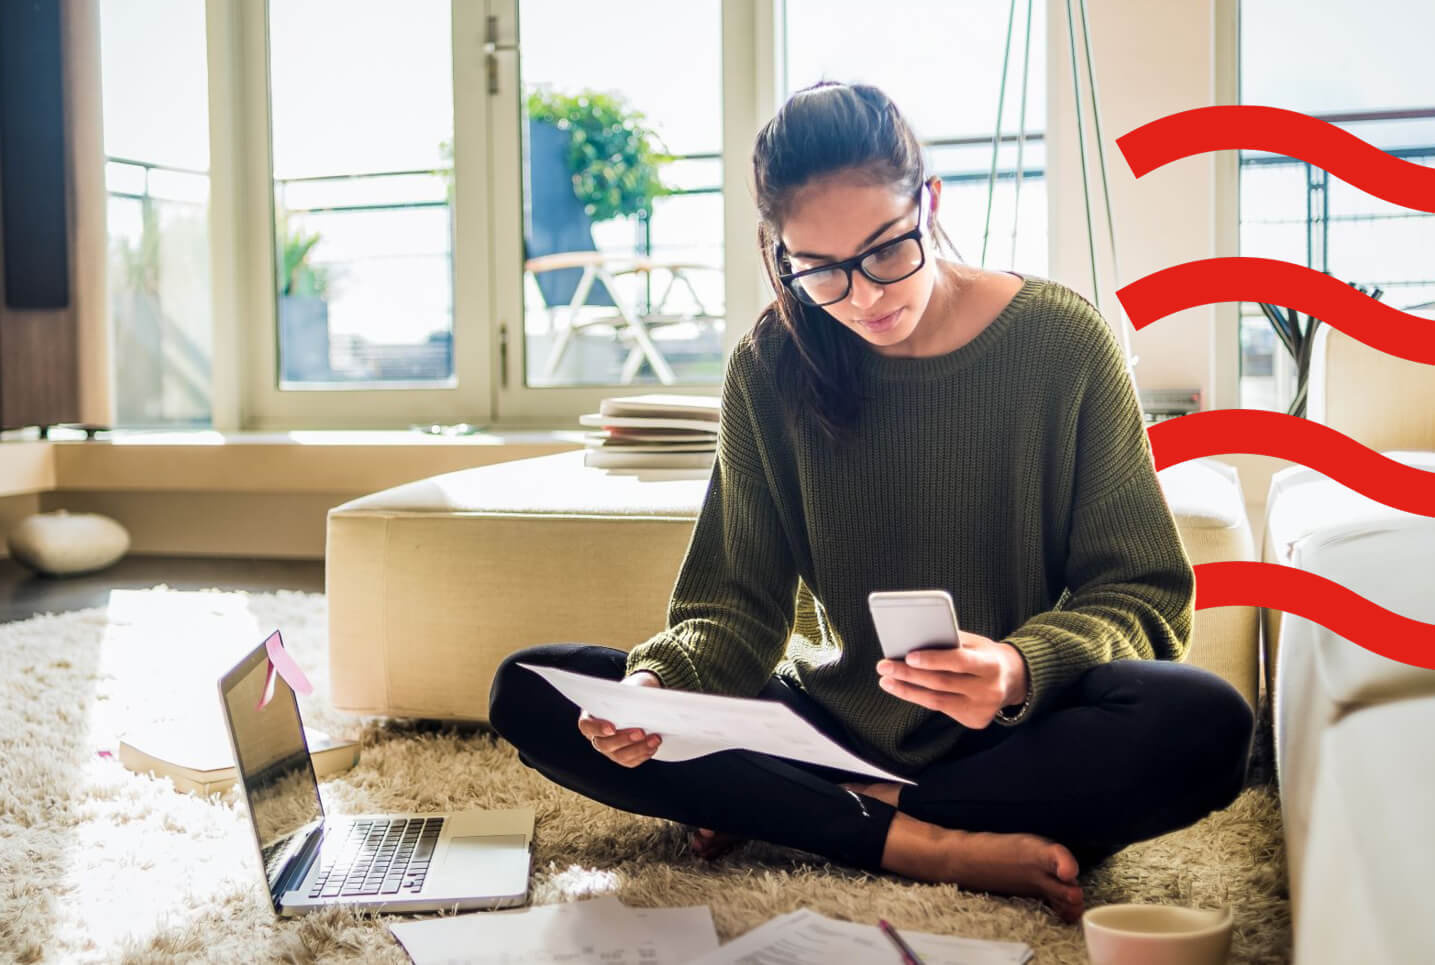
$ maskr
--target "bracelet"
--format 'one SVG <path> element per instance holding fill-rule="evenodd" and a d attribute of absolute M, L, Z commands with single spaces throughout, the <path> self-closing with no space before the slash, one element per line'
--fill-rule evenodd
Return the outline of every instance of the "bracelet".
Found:
<path fill-rule="evenodd" d="M 1017 708 L 1014 713 L 1008 713 L 1007 707 L 1000 709 L 995 716 L 994 719 L 1000 722 L 1007 723 L 1014 723 L 1029 709 L 1031 705 L 1034 688 L 1029 686 L 1026 698 Z"/>

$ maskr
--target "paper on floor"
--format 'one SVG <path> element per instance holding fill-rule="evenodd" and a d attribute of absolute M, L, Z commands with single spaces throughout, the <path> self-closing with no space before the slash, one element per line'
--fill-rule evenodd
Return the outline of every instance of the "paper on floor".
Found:
<path fill-rule="evenodd" d="M 653 759 L 660 761 L 682 761 L 724 750 L 745 749 L 909 784 L 913 782 L 866 762 L 827 737 L 785 705 L 776 701 L 728 697 L 685 691 L 628 685 L 558 669 L 519 663 L 544 678 L 570 700 L 594 716 L 611 722 L 616 728 L 640 727 L 663 738 Z"/>
<path fill-rule="evenodd" d="M 510 912 L 477 912 L 451 917 L 392 923 L 389 928 L 417 965 L 548 965 L 554 963 L 577 965 L 680 965 L 718 948 L 718 939 L 708 906 L 677 908 L 630 908 L 611 895 L 596 899 L 536 907 Z"/>
<path fill-rule="evenodd" d="M 806 908 L 775 918 L 694 961 L 692 965 L 829 965 L 848 962 L 895 963 L 901 960 L 896 948 L 877 926 L 834 920 Z M 1032 959 L 1032 950 L 1024 943 L 972 939 L 901 930 L 901 935 L 927 965 L 1023 965 Z"/>

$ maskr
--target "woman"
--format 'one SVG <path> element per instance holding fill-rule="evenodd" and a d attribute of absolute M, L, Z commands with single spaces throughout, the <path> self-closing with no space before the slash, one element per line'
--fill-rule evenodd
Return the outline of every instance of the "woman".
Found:
<path fill-rule="evenodd" d="M 698 826 L 693 848 L 711 855 L 722 841 L 753 836 L 863 868 L 1005 894 L 1040 896 L 1067 922 L 1084 910 L 1078 873 L 1133 842 L 1181 828 L 1230 803 L 1242 787 L 1254 720 L 1242 696 L 1217 675 L 1183 664 L 1193 619 L 1194 575 L 1158 483 L 1141 415 L 1121 353 L 1101 316 L 1069 288 L 1037 277 L 981 270 L 932 256 L 942 182 L 928 176 L 919 142 L 895 106 L 874 87 L 822 84 L 794 95 L 758 135 L 753 155 L 762 254 L 777 297 L 733 351 L 724 377 L 718 459 L 662 631 L 629 652 L 570 644 L 533 648 L 510 657 L 494 679 L 490 720 L 530 767 L 607 805 Z M 663 738 L 583 715 L 537 676 L 514 665 L 522 661 L 648 686 L 780 700 L 851 751 L 917 783 L 887 784 L 751 752 L 734 750 L 680 763 L 650 761 Z M 883 660 L 865 600 L 870 590 L 948 589 L 962 623 L 961 648 Z"/>

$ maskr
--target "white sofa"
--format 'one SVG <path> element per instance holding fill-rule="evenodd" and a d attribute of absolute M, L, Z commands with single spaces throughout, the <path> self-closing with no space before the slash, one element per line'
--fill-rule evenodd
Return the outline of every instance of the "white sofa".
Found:
<path fill-rule="evenodd" d="M 573 641 L 629 648 L 664 626 L 666 607 L 707 486 L 707 473 L 612 473 L 583 466 L 579 451 L 448 473 L 363 497 L 329 511 L 326 572 L 330 630 L 330 676 L 334 706 L 354 713 L 483 721 L 492 676 L 505 656 L 532 644 Z M 1164 469 L 1159 475 L 1192 562 L 1255 559 L 1255 546 L 1235 469 L 1213 460 L 1199 460 Z M 1259 615 L 1255 607 L 1225 607 L 1197 611 L 1189 660 L 1230 680 L 1253 705 L 1258 691 Z"/>
<path fill-rule="evenodd" d="M 1429 897 L 1428 873 L 1435 854 L 1435 672 L 1384 658 L 1299 615 L 1265 610 L 1268 685 L 1274 694 L 1275 751 L 1285 828 L 1297 965 L 1435 961 L 1435 901 Z M 1310 468 L 1295 465 L 1271 477 L 1261 557 L 1268 562 L 1299 567 L 1339 583 L 1384 608 L 1424 623 L 1435 623 L 1435 519 L 1387 507 Z M 1328 326 L 1318 332 L 1313 355 L 1309 416 L 1400 462 L 1429 471 L 1435 489 L 1435 368 L 1385 355 Z"/>

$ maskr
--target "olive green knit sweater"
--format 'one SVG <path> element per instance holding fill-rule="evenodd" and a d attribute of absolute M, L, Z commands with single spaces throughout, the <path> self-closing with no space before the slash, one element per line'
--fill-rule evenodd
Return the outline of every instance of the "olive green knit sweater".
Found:
<path fill-rule="evenodd" d="M 889 695 L 877 685 L 880 649 L 866 603 L 869 591 L 941 588 L 952 593 L 961 628 L 1015 645 L 1026 661 L 1033 692 L 1026 708 L 1009 726 L 1019 726 L 1088 668 L 1120 658 L 1181 659 L 1189 642 L 1195 579 L 1158 481 L 1138 404 L 1118 346 L 1103 318 L 1081 296 L 1058 283 L 1028 275 L 1010 304 L 974 340 L 943 356 L 902 360 L 863 350 L 855 390 L 865 398 L 853 439 L 831 443 L 808 414 L 791 424 L 778 390 L 777 341 L 744 334 L 730 357 L 723 385 L 718 458 L 671 601 L 667 628 L 631 651 L 626 669 L 654 671 L 668 687 L 739 696 L 754 696 L 775 671 L 830 710 L 874 762 L 912 774 L 951 751 L 966 728 L 947 717 Z"/>

